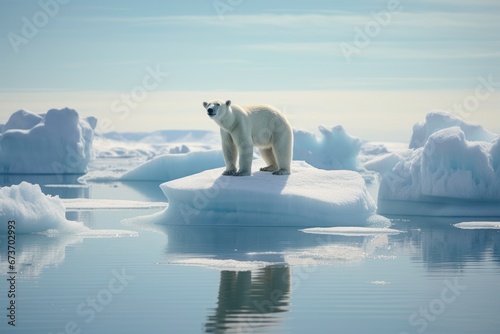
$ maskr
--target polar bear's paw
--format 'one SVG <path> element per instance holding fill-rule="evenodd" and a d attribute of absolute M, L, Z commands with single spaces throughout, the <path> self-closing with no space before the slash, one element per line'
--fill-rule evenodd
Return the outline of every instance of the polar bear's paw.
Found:
<path fill-rule="evenodd" d="M 231 176 L 232 176 L 236 174 L 236 170 L 225 170 L 222 174 L 222 175 Z"/>
<path fill-rule="evenodd" d="M 276 175 L 288 175 L 291 173 L 288 170 L 284 169 L 280 169 L 275 171 L 271 174 Z"/>
<path fill-rule="evenodd" d="M 248 171 L 239 171 L 233 174 L 235 176 L 248 176 L 252 174 Z"/>
<path fill-rule="evenodd" d="M 268 166 L 260 168 L 260 171 L 271 172 L 275 171 L 277 170 L 277 166 L 271 165 L 269 166 Z"/>

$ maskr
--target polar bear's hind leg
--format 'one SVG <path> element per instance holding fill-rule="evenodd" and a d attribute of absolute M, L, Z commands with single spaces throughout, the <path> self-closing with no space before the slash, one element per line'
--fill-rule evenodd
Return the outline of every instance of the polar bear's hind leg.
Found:
<path fill-rule="evenodd" d="M 277 163 L 278 169 L 273 172 L 274 175 L 287 175 L 291 173 L 291 168 L 290 168 L 292 157 L 292 140 L 293 142 L 292 136 L 289 134 L 277 138 L 273 144 L 272 149 Z"/>
<path fill-rule="evenodd" d="M 267 148 L 261 148 L 259 149 L 262 159 L 266 162 L 267 166 L 262 168 L 260 168 L 260 171 L 272 172 L 277 170 L 278 169 L 278 165 L 271 147 Z"/>

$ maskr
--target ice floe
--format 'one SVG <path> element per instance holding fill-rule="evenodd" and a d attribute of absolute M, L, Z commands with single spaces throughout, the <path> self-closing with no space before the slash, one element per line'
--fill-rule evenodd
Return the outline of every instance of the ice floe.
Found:
<path fill-rule="evenodd" d="M 376 207 L 375 203 L 367 191 L 364 180 L 359 173 L 351 171 L 332 171 L 317 169 L 304 162 L 293 161 L 291 175 L 276 176 L 266 172 L 254 171 L 252 175 L 245 177 L 222 176 L 223 168 L 210 170 L 187 177 L 164 183 L 160 186 L 169 202 L 169 206 L 163 219 L 166 224 L 204 224 L 227 225 L 239 224 L 257 226 L 322 226 L 355 225 L 363 226 L 367 224 L 386 223 L 388 219 L 375 215 Z"/>
<path fill-rule="evenodd" d="M 49 236 L 56 236 L 62 234 L 76 234 L 87 237 L 107 237 L 136 236 L 138 232 L 123 230 L 93 230 L 85 226 L 79 222 L 69 220 L 65 218 L 66 210 L 62 200 L 57 196 L 45 195 L 41 190 L 40 185 L 23 182 L 21 184 L 0 188 L 0 218 L 6 225 L 8 221 L 14 221 L 15 231 L 16 234 L 42 233 Z M 0 234 L 7 233 L 8 229 L 2 228 Z"/>

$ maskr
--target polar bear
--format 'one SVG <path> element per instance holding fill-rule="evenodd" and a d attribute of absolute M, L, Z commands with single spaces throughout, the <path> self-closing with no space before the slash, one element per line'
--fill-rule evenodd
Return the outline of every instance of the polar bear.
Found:
<path fill-rule="evenodd" d="M 283 114 L 277 109 L 268 105 L 239 106 L 231 103 L 231 101 L 213 100 L 202 103 L 209 117 L 219 125 L 222 142 L 222 147 L 226 168 L 222 175 L 246 176 L 250 175 L 253 156 L 253 147 L 258 146 L 261 156 L 268 165 L 259 170 L 268 171 L 276 175 L 289 175 L 292 156 L 293 136 L 292 128 Z M 239 170 L 235 169 L 237 158 L 239 163 Z"/>

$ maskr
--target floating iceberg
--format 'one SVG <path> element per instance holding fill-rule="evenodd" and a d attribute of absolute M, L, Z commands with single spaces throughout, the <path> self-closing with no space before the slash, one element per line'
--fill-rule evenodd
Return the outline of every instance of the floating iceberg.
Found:
<path fill-rule="evenodd" d="M 144 163 L 133 169 L 123 174 L 120 178 L 120 180 L 132 181 L 141 180 L 167 181 L 198 173 L 208 169 L 224 166 L 224 158 L 221 150 L 212 150 L 208 151 L 196 151 L 187 153 L 169 154 L 157 157 Z"/>
<path fill-rule="evenodd" d="M 367 191 L 364 180 L 359 173 L 351 171 L 330 171 L 317 169 L 304 162 L 292 161 L 292 175 L 284 176 L 277 176 L 270 173 L 255 171 L 251 176 L 245 177 L 222 176 L 223 168 L 209 170 L 198 174 L 164 183 L 159 185 L 170 202 L 163 220 L 169 224 L 193 224 L 270 226 L 314 226 L 359 225 L 387 223 L 385 218 L 375 215 L 376 205 Z"/>
<path fill-rule="evenodd" d="M 40 185 L 23 182 L 18 185 L 0 188 L 0 220 L 6 223 L 13 220 L 16 234 L 43 233 L 52 236 L 68 234 L 76 234 L 86 237 L 106 237 L 129 236 L 136 236 L 137 232 L 122 230 L 92 230 L 78 222 L 69 220 L 65 218 L 66 210 L 61 199 L 57 196 L 45 195 L 41 190 Z M 8 233 L 5 225 L 1 230 L 0 234 Z"/>
<path fill-rule="evenodd" d="M 294 130 L 294 137 L 293 160 L 302 160 L 314 167 L 329 170 L 338 170 L 342 169 L 357 170 L 358 160 L 358 155 L 362 146 L 362 141 L 348 134 L 342 126 L 338 125 L 330 129 L 322 126 L 319 127 L 321 135 L 319 137 L 313 133 L 301 130 Z"/>
<path fill-rule="evenodd" d="M 451 127 L 442 128 L 444 116 L 435 118 L 436 113 L 431 113 L 424 127 L 438 130 L 428 136 L 424 146 L 401 153 L 393 153 L 377 158 L 365 164 L 366 168 L 380 172 L 382 176 L 379 192 L 378 212 L 382 214 L 398 214 L 444 216 L 491 216 L 500 215 L 500 137 L 496 137 L 492 142 L 479 140 L 490 138 L 490 133 L 479 126 L 468 128 L 470 124 L 463 122 L 458 126 L 452 126 L 457 123 L 454 117 L 449 117 Z M 417 133 L 423 128 L 417 125 L 414 129 Z M 414 132 L 413 138 L 420 137 Z"/>
<path fill-rule="evenodd" d="M 72 109 L 52 109 L 44 114 L 35 114 L 25 110 L 20 110 L 12 114 L 0 133 L 0 173 L 5 174 L 81 174 L 87 172 L 87 167 L 92 155 L 92 141 L 97 120 L 93 117 L 80 119 L 78 113 Z"/>
<path fill-rule="evenodd" d="M 491 142 L 496 136 L 496 135 L 485 129 L 480 125 L 475 123 L 466 122 L 455 116 L 449 113 L 441 111 L 434 111 L 428 113 L 426 116 L 426 121 L 423 123 L 418 123 L 413 126 L 413 131 L 409 147 L 413 149 L 416 148 L 423 147 L 432 134 L 440 130 L 456 126 L 460 128 L 468 141 L 480 141 Z"/>
<path fill-rule="evenodd" d="M 31 184 L 23 181 L 21 184 L 0 188 L 0 219 L 3 221 L 15 220 L 15 229 L 16 233 L 31 233 L 44 232 L 48 230 L 57 230 L 67 232 L 79 232 L 89 229 L 77 222 L 70 221 L 65 218 L 65 208 L 60 198 L 55 196 L 45 195 L 41 190 L 40 186 Z M 1 231 L 7 232 L 6 228 Z"/>

